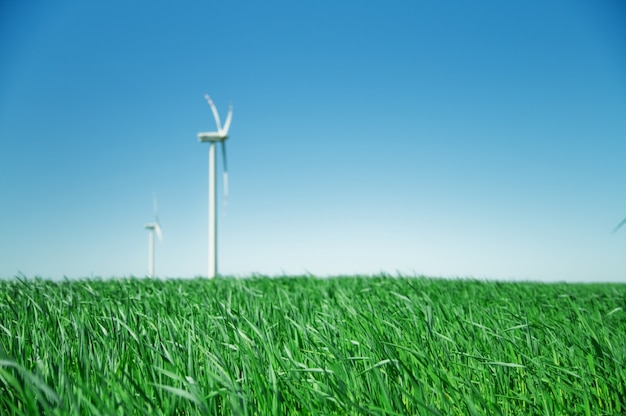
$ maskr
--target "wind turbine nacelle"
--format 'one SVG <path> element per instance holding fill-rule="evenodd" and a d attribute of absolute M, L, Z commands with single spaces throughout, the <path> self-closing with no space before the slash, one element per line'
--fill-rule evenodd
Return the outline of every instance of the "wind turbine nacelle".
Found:
<path fill-rule="evenodd" d="M 201 142 L 218 142 L 226 140 L 228 136 L 222 133 L 218 132 L 204 132 L 202 133 L 198 133 L 198 140 Z"/>

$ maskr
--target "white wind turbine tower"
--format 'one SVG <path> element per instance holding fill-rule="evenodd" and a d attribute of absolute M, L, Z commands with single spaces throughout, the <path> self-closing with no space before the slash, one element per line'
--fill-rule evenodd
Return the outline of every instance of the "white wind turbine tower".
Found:
<path fill-rule="evenodd" d="M 149 230 L 149 251 L 148 274 L 149 277 L 154 277 L 155 263 L 155 232 L 159 240 L 162 240 L 162 233 L 160 224 L 158 218 L 157 201 L 155 196 L 153 201 L 154 207 L 154 214 L 155 218 L 154 222 L 149 223 L 145 224 L 145 228 Z"/>
<path fill-rule="evenodd" d="M 216 167 L 215 146 L 217 142 L 221 143 L 224 168 L 224 199 L 227 200 L 228 194 L 228 175 L 227 171 L 225 142 L 228 137 L 228 131 L 231 123 L 233 110 L 232 105 L 229 107 L 229 111 L 224 126 L 222 126 L 220 120 L 216 107 L 208 94 L 205 94 L 205 98 L 210 106 L 214 116 L 217 128 L 217 131 L 211 132 L 204 132 L 198 133 L 198 138 L 200 142 L 207 142 L 210 144 L 209 151 L 209 225 L 208 273 L 208 278 L 214 278 L 217 274 L 217 229 L 216 216 L 217 212 L 216 201 Z"/>

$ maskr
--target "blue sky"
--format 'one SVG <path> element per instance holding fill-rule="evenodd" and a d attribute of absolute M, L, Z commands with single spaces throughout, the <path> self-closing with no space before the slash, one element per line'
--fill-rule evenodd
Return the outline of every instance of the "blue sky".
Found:
<path fill-rule="evenodd" d="M 219 213 L 219 272 L 231 275 L 312 273 L 318 275 L 397 273 L 452 277 L 586 281 L 626 281 L 626 229 L 611 235 L 612 228 L 626 216 L 626 20 L 626 6 L 621 1 L 353 1 L 183 2 L 128 1 L 88 2 L 62 0 L 55 2 L 2 2 L 0 17 L 0 278 L 22 274 L 47 278 L 146 275 L 149 233 L 142 226 L 152 220 L 152 192 L 157 194 L 164 241 L 157 246 L 156 275 L 186 277 L 207 274 L 207 145 L 197 142 L 197 132 L 216 128 L 203 94 L 209 93 L 223 116 L 232 102 L 235 112 L 227 146 L 230 187 L 229 205 Z"/>

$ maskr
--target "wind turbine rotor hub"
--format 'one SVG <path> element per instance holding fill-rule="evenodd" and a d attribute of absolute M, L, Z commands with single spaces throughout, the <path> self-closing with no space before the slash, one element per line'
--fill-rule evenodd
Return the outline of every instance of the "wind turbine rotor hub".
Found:
<path fill-rule="evenodd" d="M 217 132 L 207 132 L 205 133 L 199 133 L 198 136 L 198 140 L 201 142 L 220 142 L 225 141 L 228 137 L 227 135 L 223 135 Z"/>

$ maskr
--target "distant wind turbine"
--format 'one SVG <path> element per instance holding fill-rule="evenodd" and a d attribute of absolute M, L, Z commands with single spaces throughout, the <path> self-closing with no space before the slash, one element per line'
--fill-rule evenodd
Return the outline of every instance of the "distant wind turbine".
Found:
<path fill-rule="evenodd" d="M 620 222 L 613 230 L 612 232 L 614 233 L 618 231 L 625 223 L 626 225 L 626 218 Z"/>
<path fill-rule="evenodd" d="M 155 232 L 160 242 L 162 239 L 162 232 L 160 224 L 158 219 L 158 215 L 157 200 L 155 195 L 153 199 L 154 213 L 155 221 L 150 223 L 145 224 L 145 228 L 149 230 L 149 251 L 148 274 L 149 277 L 154 277 L 155 263 Z"/>
<path fill-rule="evenodd" d="M 216 142 L 220 142 L 221 144 L 224 167 L 224 200 L 226 203 L 228 196 L 228 174 L 226 160 L 226 153 L 225 142 L 228 137 L 228 131 L 231 124 L 233 109 L 231 104 L 224 126 L 221 125 L 219 115 L 215 106 L 208 94 L 205 94 L 205 98 L 210 106 L 217 126 L 217 131 L 211 132 L 204 132 L 198 133 L 198 140 L 201 142 L 206 142 L 210 143 L 209 152 L 209 236 L 208 263 L 208 278 L 214 278 L 217 274 L 217 248 L 216 197 L 216 169 L 215 146 Z"/>

